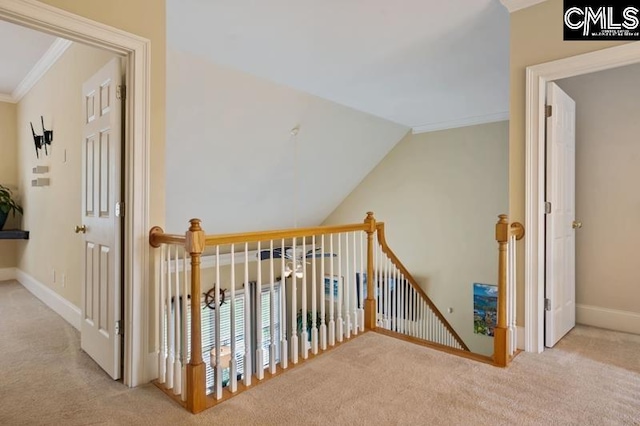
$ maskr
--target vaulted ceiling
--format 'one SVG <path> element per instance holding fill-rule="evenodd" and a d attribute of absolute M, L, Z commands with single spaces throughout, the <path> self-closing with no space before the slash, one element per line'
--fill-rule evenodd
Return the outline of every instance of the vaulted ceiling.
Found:
<path fill-rule="evenodd" d="M 508 119 L 508 39 L 509 23 L 508 10 L 497 0 L 403 0 L 399 2 L 384 0 L 321 1 L 277 0 L 268 1 L 244 0 L 167 0 L 168 44 L 180 50 L 203 56 L 216 63 L 226 65 L 421 131 Z"/>

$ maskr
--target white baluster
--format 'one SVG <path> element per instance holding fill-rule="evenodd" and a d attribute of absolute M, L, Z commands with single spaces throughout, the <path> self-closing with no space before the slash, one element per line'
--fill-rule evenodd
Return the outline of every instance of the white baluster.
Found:
<path fill-rule="evenodd" d="M 344 293 L 342 276 L 342 235 L 340 232 L 337 236 L 338 244 L 338 274 L 337 278 L 338 282 L 337 308 L 336 329 L 336 339 L 339 343 L 343 341 L 344 333 L 344 324 L 342 315 L 343 309 L 343 305 Z"/>
<path fill-rule="evenodd" d="M 236 315 L 235 272 L 235 245 L 231 243 L 230 252 L 231 257 L 230 274 L 230 333 L 231 343 L 230 341 L 231 354 L 229 368 L 229 374 L 230 378 L 229 387 L 230 392 L 235 393 L 237 390 L 237 366 L 236 353 L 237 349 L 236 334 Z"/>
<path fill-rule="evenodd" d="M 321 287 L 320 292 L 321 296 L 320 298 L 321 302 L 320 307 L 320 322 L 321 320 L 320 329 L 320 347 L 323 351 L 327 349 L 327 328 L 325 316 L 326 314 L 325 310 L 326 300 L 324 295 L 324 291 L 325 269 L 326 258 L 323 257 L 321 264 Z M 324 233 L 321 237 L 321 249 L 322 253 L 325 253 L 325 238 Z M 333 252 L 331 252 L 330 258 L 332 262 L 333 256 Z"/>
<path fill-rule="evenodd" d="M 351 336 L 351 331 L 350 298 L 351 281 L 350 268 L 349 270 L 350 265 L 349 258 L 350 260 L 349 243 L 349 234 L 345 232 L 345 273 L 343 282 L 344 286 L 343 290 L 344 304 L 344 335 L 348 340 Z"/>
<path fill-rule="evenodd" d="M 256 355 L 255 362 L 256 378 L 261 381 L 264 377 L 264 360 L 263 337 L 262 308 L 262 261 L 257 261 L 257 281 L 255 293 L 256 295 L 255 309 L 256 319 Z M 261 252 L 261 242 L 258 242 L 257 247 L 258 254 Z"/>
<path fill-rule="evenodd" d="M 219 245 L 216 245 L 215 256 L 215 273 L 214 296 L 214 304 L 215 308 L 214 312 L 215 318 L 215 330 L 214 334 L 215 356 L 215 366 L 211 366 L 214 368 L 215 392 L 215 399 L 218 400 L 222 398 L 222 375 L 221 352 L 221 334 L 220 291 L 220 262 Z"/>
<path fill-rule="evenodd" d="M 358 307 L 358 314 L 359 320 L 358 320 L 360 331 L 364 332 L 365 328 L 364 321 L 364 305 L 365 301 L 364 297 L 365 287 L 365 282 L 364 278 L 366 270 L 364 260 L 364 232 L 359 232 L 360 238 L 360 271 L 361 283 L 359 291 L 360 291 L 360 304 Z M 372 277 L 367 277 L 368 281 L 374 278 Z"/>
<path fill-rule="evenodd" d="M 174 322 L 175 336 L 174 375 L 174 381 L 173 379 L 174 386 L 173 390 L 175 395 L 179 395 L 182 391 L 182 368 L 180 356 L 181 329 L 180 318 L 180 279 L 178 246 L 176 246 L 174 262 L 175 271 L 175 293 L 173 307 L 174 305 L 174 314 L 173 318 Z"/>
<path fill-rule="evenodd" d="M 172 275 L 170 270 L 171 264 L 171 247 L 168 247 L 166 260 L 167 268 L 167 283 L 166 287 L 167 291 L 166 304 L 168 332 L 168 352 L 166 362 L 166 386 L 169 390 L 173 388 L 173 383 L 174 375 L 173 373 L 175 352 L 175 328 L 174 315 L 175 311 L 172 306 Z"/>
<path fill-rule="evenodd" d="M 281 291 L 281 316 L 280 314 L 281 322 L 280 332 L 281 344 L 280 364 L 283 369 L 288 368 L 288 348 L 286 320 L 286 316 L 287 312 L 286 307 L 286 289 L 285 266 L 286 260 L 284 257 L 286 248 L 285 247 L 285 240 L 281 239 Z"/>
<path fill-rule="evenodd" d="M 166 273 L 167 267 L 165 261 L 167 245 L 162 244 L 160 252 L 160 261 L 156 263 L 159 265 L 159 285 L 157 289 L 158 295 L 158 318 L 159 332 L 158 363 L 159 383 L 166 383 L 166 335 L 167 331 L 166 326 L 165 293 Z"/>
<path fill-rule="evenodd" d="M 358 256 L 357 256 L 356 233 L 352 231 L 352 272 L 350 275 L 351 285 L 349 286 L 351 297 L 351 302 L 350 306 L 351 312 L 351 316 L 353 324 L 353 334 L 356 335 L 358 334 L 359 326 L 359 318 L 358 313 L 356 281 L 357 261 Z"/>
<path fill-rule="evenodd" d="M 274 247 L 273 240 L 270 240 L 270 260 L 269 262 L 270 270 L 270 343 L 269 358 L 270 362 L 269 366 L 271 375 L 276 373 L 276 342 L 275 327 L 276 329 L 275 314 L 276 309 L 275 300 L 275 292 L 274 283 L 275 279 L 274 272 Z"/>
<path fill-rule="evenodd" d="M 245 386 L 250 386 L 252 381 L 252 356 L 249 336 L 251 336 L 251 318 L 249 272 L 249 266 L 248 243 L 245 243 L 244 248 L 245 252 L 244 269 L 244 327 L 245 339 L 244 370 L 243 378 Z"/>
<path fill-rule="evenodd" d="M 313 255 L 312 260 L 312 279 L 311 277 L 312 286 L 311 290 L 312 296 L 312 317 L 311 340 L 311 348 L 314 355 L 318 353 L 318 335 L 317 312 L 317 287 L 316 285 L 317 279 L 316 260 L 317 262 L 316 249 L 316 239 L 315 234 L 312 238 L 312 247 L 311 251 Z M 323 257 L 320 259 L 324 259 L 324 252 L 320 253 Z"/>
<path fill-rule="evenodd" d="M 302 275 L 301 302 L 301 334 L 300 338 L 302 343 L 301 348 L 302 356 L 303 360 L 308 358 L 308 351 L 309 347 L 308 342 L 309 337 L 307 330 L 307 294 L 306 290 L 308 281 L 307 282 L 306 265 L 306 245 L 305 236 L 302 239 Z"/>
<path fill-rule="evenodd" d="M 292 294 L 291 301 L 292 305 L 291 310 L 291 337 L 290 341 L 291 357 L 291 361 L 294 365 L 298 363 L 299 348 L 299 344 L 297 332 L 297 279 L 296 274 L 298 266 L 296 252 L 296 238 L 293 238 L 292 243 L 293 262 L 292 267 L 293 271 L 291 275 L 292 289 Z"/>
<path fill-rule="evenodd" d="M 183 280 L 181 318 L 181 324 L 182 330 L 181 334 L 182 338 L 181 348 L 182 368 L 182 389 L 184 390 L 181 395 L 182 401 L 186 401 L 187 394 L 186 389 L 186 383 L 187 379 L 186 371 L 186 367 L 189 361 L 188 354 L 189 343 L 188 336 L 190 328 L 190 324 L 188 320 L 189 298 L 188 299 L 189 291 L 189 286 L 187 266 L 187 252 L 184 248 L 182 251 L 182 262 Z"/>
<path fill-rule="evenodd" d="M 334 318 L 334 296 L 333 292 L 334 270 L 334 257 L 331 257 L 330 267 L 329 290 L 330 299 L 329 306 L 329 312 L 328 337 L 330 346 L 335 346 L 335 332 L 336 324 Z M 330 252 L 334 254 L 333 234 L 329 235 Z"/>

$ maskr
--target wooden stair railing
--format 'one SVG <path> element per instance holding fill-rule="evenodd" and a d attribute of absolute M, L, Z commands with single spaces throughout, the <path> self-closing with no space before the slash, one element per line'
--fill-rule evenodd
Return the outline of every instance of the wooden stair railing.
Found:
<path fill-rule="evenodd" d="M 519 222 L 509 223 L 507 214 L 501 214 L 496 225 L 496 240 L 498 244 L 498 295 L 497 322 L 494 334 L 494 362 L 497 366 L 506 367 L 515 353 L 516 320 L 515 316 L 516 298 L 516 275 L 515 271 L 516 261 L 516 241 L 523 239 L 525 231 L 523 226 Z"/>
<path fill-rule="evenodd" d="M 379 319 L 378 323 L 382 328 L 392 330 L 398 333 L 412 336 L 438 345 L 469 352 L 468 347 L 420 286 L 417 281 L 389 247 L 386 240 L 384 223 L 379 221 L 376 225 L 377 235 L 377 240 L 381 253 L 378 260 L 378 272 L 375 281 L 381 283 L 392 281 L 392 286 L 383 286 L 383 298 L 390 301 L 390 306 L 382 307 L 384 317 L 388 317 L 390 312 L 391 318 Z M 384 270 L 384 263 L 387 259 L 391 264 L 391 275 L 388 270 Z M 406 326 L 406 317 L 412 317 L 410 327 Z M 409 311 L 407 311 L 407 300 L 409 304 Z M 391 287 L 395 286 L 395 290 Z"/>

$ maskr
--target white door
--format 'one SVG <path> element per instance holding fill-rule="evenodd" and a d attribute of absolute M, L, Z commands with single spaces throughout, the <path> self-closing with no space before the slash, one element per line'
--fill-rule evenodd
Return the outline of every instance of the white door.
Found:
<path fill-rule="evenodd" d="M 546 268 L 545 296 L 547 300 L 545 314 L 545 346 L 552 347 L 568 332 L 575 326 L 575 231 L 572 226 L 575 219 L 575 102 L 554 83 L 547 83 L 547 105 L 551 105 L 552 111 L 551 116 L 547 118 L 546 133 L 546 200 L 551 203 L 551 211 L 546 216 Z"/>
<path fill-rule="evenodd" d="M 121 84 L 121 73 L 120 58 L 114 58 L 83 85 L 83 107 L 84 121 L 82 155 L 82 210 L 83 224 L 86 228 L 84 236 L 84 280 L 82 300 L 81 346 L 114 380 L 121 377 L 121 338 L 116 331 L 117 323 L 121 318 L 121 218 L 116 212 L 116 203 L 121 202 L 121 136 L 122 104 L 116 95 L 117 86 Z"/>

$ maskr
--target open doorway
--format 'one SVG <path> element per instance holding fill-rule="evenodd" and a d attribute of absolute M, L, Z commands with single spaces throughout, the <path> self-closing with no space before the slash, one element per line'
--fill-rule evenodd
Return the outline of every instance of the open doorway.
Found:
<path fill-rule="evenodd" d="M 126 385 L 133 386 L 147 382 L 154 374 L 145 364 L 149 343 L 146 313 L 148 304 L 146 287 L 149 264 L 146 236 L 149 225 L 149 203 L 148 199 L 149 177 L 148 155 L 150 119 L 149 114 L 150 46 L 147 40 L 46 5 L 28 1 L 0 0 L 0 19 L 83 44 L 94 46 L 125 57 L 128 93 L 126 101 L 126 109 L 123 158 L 125 166 L 123 189 L 127 212 L 124 218 L 123 243 L 125 255 L 123 264 L 124 300 L 124 365 L 123 380 Z"/>
<path fill-rule="evenodd" d="M 529 231 L 525 251 L 525 347 L 527 351 L 540 352 L 544 349 L 545 277 L 545 217 L 546 213 L 545 184 L 545 161 L 546 157 L 545 144 L 545 105 L 548 82 L 620 67 L 640 62 L 640 42 L 625 45 L 534 66 L 527 68 L 527 107 L 526 140 L 527 153 L 526 170 L 526 226 Z"/>

